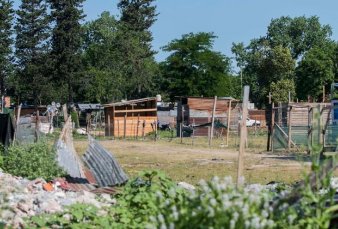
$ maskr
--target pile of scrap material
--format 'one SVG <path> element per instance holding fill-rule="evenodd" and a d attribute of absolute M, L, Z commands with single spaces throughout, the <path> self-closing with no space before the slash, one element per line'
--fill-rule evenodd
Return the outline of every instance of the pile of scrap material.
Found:
<path fill-rule="evenodd" d="M 74 148 L 72 134 L 72 126 L 71 117 L 69 117 L 65 123 L 59 138 L 56 144 L 57 156 L 58 163 L 71 177 L 78 178 L 85 178 L 85 176 L 81 162 Z"/>
<path fill-rule="evenodd" d="M 7 226 L 17 228 L 23 227 L 23 218 L 30 217 L 37 215 L 47 213 L 63 212 L 66 207 L 78 203 L 89 204 L 93 205 L 102 210 L 116 203 L 116 200 L 112 198 L 109 194 L 104 194 L 96 195 L 94 189 L 94 193 L 82 190 L 77 192 L 71 191 L 65 191 L 66 187 L 71 188 L 72 184 L 64 183 L 64 179 L 56 179 L 55 181 L 47 183 L 44 179 L 37 179 L 32 181 L 0 172 L 0 226 L 5 223 Z"/>
<path fill-rule="evenodd" d="M 111 186 L 115 186 L 123 184 L 127 182 L 128 178 L 127 176 L 118 163 L 111 152 L 108 151 L 104 148 L 95 140 L 89 136 L 89 144 L 88 148 L 86 152 L 83 156 L 83 160 L 92 173 L 97 183 L 100 187 Z"/>
<path fill-rule="evenodd" d="M 71 120 L 69 117 L 62 131 L 59 139 L 56 145 L 57 151 L 58 164 L 70 175 L 69 181 L 74 184 L 79 184 L 80 186 L 87 183 L 94 184 L 102 188 L 103 188 L 121 185 L 127 182 L 128 178 L 112 154 L 100 145 L 99 143 L 89 136 L 89 146 L 84 156 L 82 157 L 84 164 L 78 156 L 74 148 L 72 136 L 72 129 Z"/>

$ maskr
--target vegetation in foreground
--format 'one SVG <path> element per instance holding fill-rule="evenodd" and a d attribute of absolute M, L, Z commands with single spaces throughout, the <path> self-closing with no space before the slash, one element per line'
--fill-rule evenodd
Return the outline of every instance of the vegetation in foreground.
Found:
<path fill-rule="evenodd" d="M 16 176 L 24 177 L 29 179 L 42 178 L 48 180 L 65 175 L 63 171 L 58 165 L 56 159 L 56 152 L 54 148 L 47 143 L 43 141 L 37 143 L 25 145 L 14 145 L 10 146 L 7 150 L 3 149 L 0 153 L 0 167 L 6 172 Z"/>
<path fill-rule="evenodd" d="M 320 181 L 322 192 L 314 191 L 308 182 L 301 191 L 299 201 L 291 203 L 282 200 L 294 189 L 284 185 L 261 186 L 257 185 L 237 188 L 229 177 L 222 179 L 216 177 L 210 181 L 201 181 L 196 190 L 186 190 L 178 186 L 160 172 L 145 172 L 139 177 L 129 182 L 117 197 L 117 204 L 105 209 L 99 209 L 89 205 L 73 205 L 63 213 L 48 215 L 36 216 L 26 220 L 26 226 L 32 228 L 51 227 L 74 228 L 190 228 L 285 228 L 328 228 L 337 208 L 333 203 L 333 196 L 335 192 L 330 185 L 330 177 Z"/>

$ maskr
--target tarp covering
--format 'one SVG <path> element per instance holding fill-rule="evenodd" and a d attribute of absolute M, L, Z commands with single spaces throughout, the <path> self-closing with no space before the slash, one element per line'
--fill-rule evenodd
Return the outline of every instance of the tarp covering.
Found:
<path fill-rule="evenodd" d="M 0 132 L 1 144 L 6 147 L 9 146 L 12 141 L 14 137 L 14 128 L 11 116 L 8 114 L 0 114 Z"/>

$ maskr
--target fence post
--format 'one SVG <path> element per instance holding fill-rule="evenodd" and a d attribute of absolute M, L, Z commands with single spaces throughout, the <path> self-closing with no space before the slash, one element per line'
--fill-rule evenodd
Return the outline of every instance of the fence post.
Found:
<path fill-rule="evenodd" d="M 124 139 L 126 139 L 126 124 L 127 118 L 127 114 L 125 114 L 124 119 Z"/>
<path fill-rule="evenodd" d="M 240 142 L 238 158 L 238 162 L 237 179 L 237 186 L 238 188 L 241 184 L 241 177 L 243 176 L 244 164 L 244 160 L 245 146 L 247 139 L 247 132 L 246 121 L 248 113 L 248 108 L 249 94 L 250 88 L 249 86 L 245 86 L 244 89 L 244 94 L 242 108 L 242 117 L 240 129 Z"/>
<path fill-rule="evenodd" d="M 231 105 L 232 101 L 230 99 L 229 103 L 228 112 L 227 125 L 227 129 L 226 142 L 226 146 L 229 146 L 229 133 L 230 129 L 231 113 Z"/>
<path fill-rule="evenodd" d="M 213 109 L 212 113 L 211 128 L 209 138 L 209 147 L 211 146 L 213 137 L 214 129 L 215 111 L 216 112 L 217 96 L 215 96 L 214 99 Z"/>
<path fill-rule="evenodd" d="M 270 143 L 272 152 L 274 152 L 274 143 L 273 145 L 274 138 L 274 134 L 275 118 L 275 112 L 274 103 L 272 103 L 272 107 L 271 118 L 271 145 Z"/>
<path fill-rule="evenodd" d="M 108 113 L 108 121 L 107 119 L 108 123 L 108 134 L 110 138 L 111 135 L 111 123 L 110 116 Z"/>
<path fill-rule="evenodd" d="M 292 135 L 291 137 L 292 132 L 291 127 L 292 129 L 292 123 L 291 125 L 292 119 L 291 117 L 292 113 L 292 106 L 289 106 L 289 110 L 288 125 L 288 150 L 290 154 L 291 149 L 291 145 Z"/>

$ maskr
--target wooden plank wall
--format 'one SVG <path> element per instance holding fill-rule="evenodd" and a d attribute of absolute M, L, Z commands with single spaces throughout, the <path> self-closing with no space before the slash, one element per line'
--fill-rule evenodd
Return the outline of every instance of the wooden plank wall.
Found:
<path fill-rule="evenodd" d="M 124 129 L 126 129 L 126 137 L 142 137 L 143 131 L 144 129 L 144 135 L 146 135 L 154 131 L 155 126 L 154 125 L 157 121 L 157 117 L 155 116 L 145 117 L 147 116 L 134 117 L 126 117 L 126 126 L 125 123 L 125 118 L 123 117 L 118 117 L 112 118 L 114 117 L 110 116 L 110 132 L 109 130 L 109 126 L 107 125 L 105 130 L 106 136 L 109 136 L 109 132 L 111 137 L 112 136 L 113 136 L 117 138 L 120 137 L 124 137 Z M 145 123 L 145 124 L 143 128 L 143 123 Z"/>

